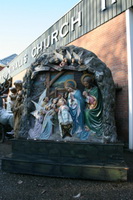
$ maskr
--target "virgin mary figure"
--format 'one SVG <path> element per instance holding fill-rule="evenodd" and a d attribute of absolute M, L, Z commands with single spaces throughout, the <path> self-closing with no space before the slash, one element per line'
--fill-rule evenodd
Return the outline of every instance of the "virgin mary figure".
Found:
<path fill-rule="evenodd" d="M 88 132 L 85 131 L 84 126 L 84 115 L 85 105 L 85 101 L 82 95 L 80 90 L 77 89 L 77 85 L 75 81 L 71 79 L 65 82 L 64 85 L 65 88 L 68 93 L 68 95 L 67 100 L 71 116 L 73 121 L 73 125 L 72 134 L 77 136 L 79 138 L 83 140 L 86 140 L 88 137 Z"/>

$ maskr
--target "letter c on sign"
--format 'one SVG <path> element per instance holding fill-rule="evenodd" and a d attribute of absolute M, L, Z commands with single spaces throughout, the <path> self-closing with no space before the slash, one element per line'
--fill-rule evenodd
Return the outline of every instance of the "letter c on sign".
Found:
<path fill-rule="evenodd" d="M 63 30 L 66 29 L 64 28 L 70 24 L 67 22 L 66 22 L 61 26 L 60 33 L 60 37 L 62 37 L 62 38 L 66 36 L 67 35 L 69 31 L 67 29 L 63 34 Z"/>

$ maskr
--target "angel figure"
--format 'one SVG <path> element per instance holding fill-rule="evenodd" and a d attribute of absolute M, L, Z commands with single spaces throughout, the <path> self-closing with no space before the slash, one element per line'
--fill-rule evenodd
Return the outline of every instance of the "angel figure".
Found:
<path fill-rule="evenodd" d="M 35 122 L 34 127 L 30 129 L 28 135 L 29 133 L 29 138 L 32 139 L 36 140 L 37 139 L 39 138 L 42 128 L 43 121 L 44 117 L 44 115 L 42 111 L 38 111 L 36 115 L 36 119 Z"/>
<path fill-rule="evenodd" d="M 36 140 L 37 139 L 44 140 L 49 139 L 50 135 L 51 136 L 53 128 L 53 124 L 52 120 L 55 113 L 54 108 L 52 108 L 52 99 L 48 100 L 50 99 L 43 94 L 39 99 L 38 103 L 31 101 L 34 103 L 36 110 L 31 113 L 35 118 L 35 121 L 34 128 L 29 130 L 29 138 L 32 139 Z M 42 97 L 44 97 L 44 99 L 42 102 Z"/>

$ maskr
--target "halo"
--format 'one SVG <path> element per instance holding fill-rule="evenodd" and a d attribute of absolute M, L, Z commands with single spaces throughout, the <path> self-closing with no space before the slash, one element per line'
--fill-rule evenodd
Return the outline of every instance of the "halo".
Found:
<path fill-rule="evenodd" d="M 83 81 L 85 77 L 91 77 L 93 81 L 94 79 L 94 75 L 92 74 L 87 73 L 81 76 L 81 83 L 83 84 L 84 81 Z"/>
<path fill-rule="evenodd" d="M 65 81 L 64 84 L 64 86 L 65 88 L 68 82 L 73 83 L 74 83 L 74 86 L 76 89 L 77 85 L 76 81 L 73 80 L 73 79 L 69 79 Z"/>

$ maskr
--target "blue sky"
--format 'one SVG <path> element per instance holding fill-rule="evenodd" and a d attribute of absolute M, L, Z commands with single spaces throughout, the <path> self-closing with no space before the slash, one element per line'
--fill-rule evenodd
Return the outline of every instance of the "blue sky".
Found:
<path fill-rule="evenodd" d="M 66 13 L 81 0 L 0 0 L 0 59 L 4 58 L 14 53 L 19 54 L 26 48 L 44 32 Z"/>

